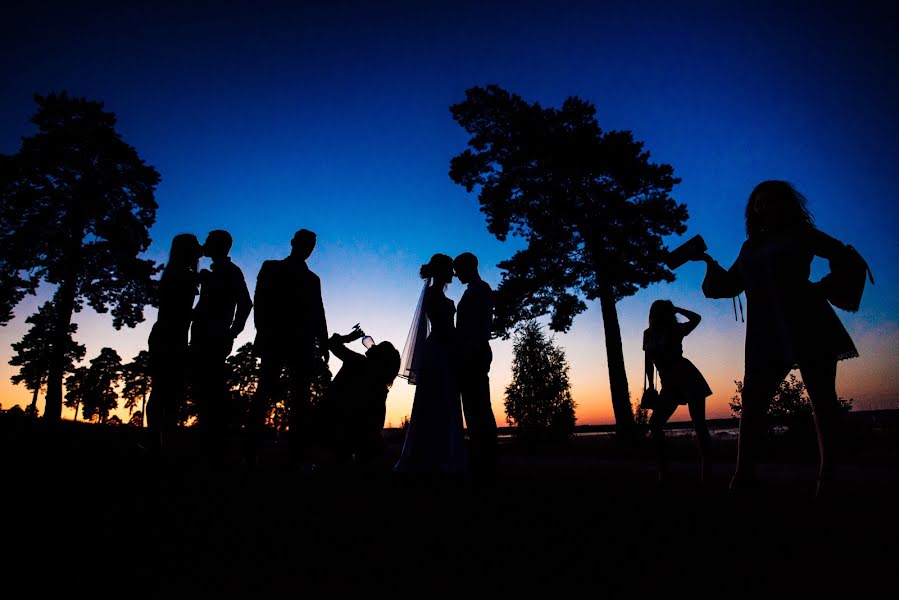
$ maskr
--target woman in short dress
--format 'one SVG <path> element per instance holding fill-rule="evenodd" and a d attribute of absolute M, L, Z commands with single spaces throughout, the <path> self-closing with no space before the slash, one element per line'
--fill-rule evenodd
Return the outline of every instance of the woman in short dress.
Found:
<path fill-rule="evenodd" d="M 676 306 L 669 300 L 657 300 L 651 306 L 649 316 L 649 327 L 644 331 L 643 346 L 645 353 L 645 371 L 649 382 L 654 382 L 654 369 L 658 369 L 661 386 L 658 403 L 652 411 L 649 423 L 657 454 L 659 482 L 664 482 L 668 471 L 669 460 L 664 431 L 664 426 L 680 405 L 687 405 L 696 433 L 701 463 L 701 479 L 705 482 L 707 475 L 710 436 L 705 416 L 706 399 L 712 392 L 705 379 L 693 363 L 683 356 L 683 339 L 697 327 L 701 319 L 699 314 Z M 678 313 L 686 318 L 686 322 L 677 321 Z"/>

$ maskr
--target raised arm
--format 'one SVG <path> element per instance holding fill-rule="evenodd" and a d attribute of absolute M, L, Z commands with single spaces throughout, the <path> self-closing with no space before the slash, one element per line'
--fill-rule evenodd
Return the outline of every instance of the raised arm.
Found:
<path fill-rule="evenodd" d="M 699 324 L 701 320 L 701 315 L 692 311 L 679 307 L 675 307 L 674 310 L 676 314 L 680 314 L 688 319 L 686 323 L 680 323 L 679 326 L 682 335 L 685 336 L 692 332 Z"/>
<path fill-rule="evenodd" d="M 741 269 L 742 248 L 740 255 L 730 268 L 726 270 L 722 267 L 708 254 L 704 253 L 699 259 L 706 263 L 707 269 L 702 285 L 703 294 L 709 298 L 733 298 L 744 291 Z"/>
<path fill-rule="evenodd" d="M 364 360 L 364 356 L 346 347 L 345 344 L 360 338 L 363 334 L 360 330 L 356 336 L 356 331 L 346 336 L 335 333 L 328 340 L 327 347 L 334 355 L 344 363 L 362 360 Z"/>

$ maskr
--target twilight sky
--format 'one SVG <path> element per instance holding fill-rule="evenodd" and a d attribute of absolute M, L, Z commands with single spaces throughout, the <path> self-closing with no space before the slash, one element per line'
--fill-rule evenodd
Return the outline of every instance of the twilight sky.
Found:
<path fill-rule="evenodd" d="M 319 243 L 308 264 L 320 275 L 330 331 L 345 332 L 358 321 L 373 338 L 403 345 L 420 290 L 417 268 L 435 252 L 478 254 L 483 278 L 495 287 L 502 275 L 495 265 L 520 247 L 520 241 L 499 242 L 488 233 L 476 198 L 448 178 L 449 159 L 463 150 L 468 139 L 447 110 L 470 86 L 496 83 L 530 100 L 554 107 L 573 94 L 594 102 L 603 129 L 631 129 L 658 162 L 671 163 L 681 181 L 672 195 L 689 208 L 688 235 L 668 240 L 671 247 L 699 232 L 723 266 L 732 263 L 744 238 L 742 215 L 748 193 L 762 179 L 787 179 L 806 195 L 819 228 L 861 250 L 876 277 L 857 313 L 838 312 L 862 355 L 838 366 L 838 394 L 856 399 L 856 409 L 899 407 L 897 273 L 897 145 L 899 138 L 899 10 L 892 3 L 733 2 L 191 2 L 76 3 L 31 1 L 5 6 L 0 24 L 0 153 L 15 153 L 21 137 L 32 133 L 33 94 L 60 90 L 101 101 L 118 116 L 120 134 L 162 175 L 150 257 L 164 263 L 174 234 L 226 229 L 234 235 L 233 261 L 242 268 L 251 291 L 262 260 L 287 256 L 291 234 L 302 226 L 317 232 Z M 745 324 L 735 321 L 730 301 L 704 299 L 699 288 L 705 267 L 693 262 L 679 269 L 675 283 L 651 286 L 618 304 L 630 390 L 636 399 L 642 388 L 641 338 L 650 302 L 661 297 L 703 314 L 703 323 L 684 343 L 685 353 L 706 375 L 714 392 L 707 409 L 710 418 L 727 416 L 735 379 L 742 379 Z M 555 340 L 567 351 L 579 423 L 612 423 L 602 322 L 595 304 Z M 127 361 L 145 347 L 155 311 L 137 329 L 114 331 L 109 318 L 87 310 L 75 316 L 90 359 L 110 345 Z M 11 348 L 43 297 L 29 297 L 17 308 L 17 319 L 0 331 L 0 401 L 4 407 L 30 402 L 28 390 L 9 384 Z M 494 412 L 503 423 L 503 392 L 510 379 L 511 341 L 495 341 L 492 386 Z M 388 397 L 388 422 L 397 425 L 410 411 L 414 388 L 399 379 Z M 254 338 L 252 318 L 235 347 Z M 827 272 L 825 262 L 815 259 L 813 278 Z M 447 294 L 458 301 L 463 289 L 456 281 Z M 673 420 L 689 418 L 684 407 Z"/>

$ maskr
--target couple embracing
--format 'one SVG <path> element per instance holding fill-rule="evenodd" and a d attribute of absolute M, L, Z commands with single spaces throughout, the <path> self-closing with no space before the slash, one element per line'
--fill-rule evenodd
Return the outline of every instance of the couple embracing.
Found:
<path fill-rule="evenodd" d="M 416 386 L 411 416 L 401 455 L 396 465 L 396 472 L 428 474 L 463 473 L 469 465 L 473 475 L 492 475 L 497 463 L 497 429 L 490 402 L 489 371 L 492 355 L 489 343 L 493 317 L 493 290 L 479 277 L 477 257 L 470 253 L 463 253 L 454 260 L 446 254 L 436 254 L 419 271 L 425 283 L 405 347 L 400 375 Z M 467 287 L 457 307 L 444 293 L 454 276 Z M 469 448 L 466 456 L 462 418 L 463 409 L 469 436 Z"/>

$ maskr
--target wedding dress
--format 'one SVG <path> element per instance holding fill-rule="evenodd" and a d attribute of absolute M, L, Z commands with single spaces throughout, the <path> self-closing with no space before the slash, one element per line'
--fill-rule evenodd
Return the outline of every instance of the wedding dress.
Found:
<path fill-rule="evenodd" d="M 464 455 L 462 413 L 458 384 L 451 364 L 451 355 L 455 332 L 454 324 L 455 304 L 437 286 L 425 286 L 404 354 L 404 364 L 400 374 L 416 386 L 411 415 L 401 455 L 395 467 L 396 472 L 415 473 L 458 473 L 464 469 Z"/>

